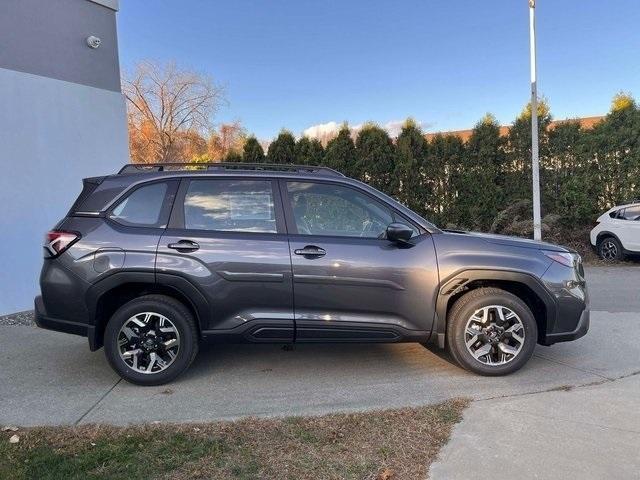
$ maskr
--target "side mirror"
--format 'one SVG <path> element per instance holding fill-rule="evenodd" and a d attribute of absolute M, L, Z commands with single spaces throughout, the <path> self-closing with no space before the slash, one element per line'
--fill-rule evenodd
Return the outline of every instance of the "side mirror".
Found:
<path fill-rule="evenodd" d="M 404 244 L 408 242 L 412 236 L 414 231 L 411 227 L 401 223 L 391 223 L 386 230 L 386 235 L 388 240 L 398 243 Z"/>

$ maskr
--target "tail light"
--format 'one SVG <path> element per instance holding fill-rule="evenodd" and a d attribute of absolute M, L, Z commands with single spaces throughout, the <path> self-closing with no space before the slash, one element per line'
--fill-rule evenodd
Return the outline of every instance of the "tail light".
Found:
<path fill-rule="evenodd" d="M 58 230 L 48 231 L 45 237 L 45 242 L 44 246 L 46 253 L 48 253 L 47 257 L 52 258 L 61 254 L 65 251 L 78 240 L 80 239 L 80 234 L 72 232 Z"/>

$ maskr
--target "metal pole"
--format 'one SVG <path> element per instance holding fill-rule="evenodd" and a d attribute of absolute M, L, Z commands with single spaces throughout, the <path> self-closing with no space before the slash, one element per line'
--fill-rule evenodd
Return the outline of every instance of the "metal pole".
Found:
<path fill-rule="evenodd" d="M 529 0 L 530 36 L 530 54 L 531 76 L 531 116 L 532 138 L 532 168 L 533 190 L 533 208 L 534 240 L 541 240 L 541 217 L 540 194 L 539 163 L 538 115 L 537 100 L 537 83 L 536 60 L 535 16 L 535 0 Z"/>

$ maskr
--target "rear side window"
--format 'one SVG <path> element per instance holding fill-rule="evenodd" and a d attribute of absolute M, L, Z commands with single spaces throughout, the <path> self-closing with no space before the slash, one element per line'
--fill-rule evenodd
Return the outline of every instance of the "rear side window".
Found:
<path fill-rule="evenodd" d="M 184 225 L 186 229 L 237 232 L 277 233 L 272 181 L 234 180 L 208 179 L 206 180 L 191 180 L 185 195 L 184 204 Z"/>
<path fill-rule="evenodd" d="M 622 212 L 622 218 L 634 221 L 639 219 L 640 215 L 640 205 L 628 207 Z"/>
<path fill-rule="evenodd" d="M 164 183 L 156 183 L 139 187 L 116 205 L 111 212 L 110 218 L 122 224 L 133 226 L 138 226 L 155 227 L 159 225 L 167 191 L 168 185 Z"/>

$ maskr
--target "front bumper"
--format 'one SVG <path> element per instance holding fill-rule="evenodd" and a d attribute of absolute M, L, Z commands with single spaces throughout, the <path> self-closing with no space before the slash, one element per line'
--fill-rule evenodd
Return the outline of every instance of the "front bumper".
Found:
<path fill-rule="evenodd" d="M 578 264 L 575 268 L 569 268 L 554 261 L 542 278 L 543 282 L 554 298 L 555 310 L 552 316 L 552 321 L 548 323 L 546 334 L 540 343 L 546 345 L 578 339 L 587 333 L 590 325 L 589 297 L 582 266 Z"/>
<path fill-rule="evenodd" d="M 586 335 L 590 326 L 590 310 L 586 307 L 579 318 L 577 326 L 574 330 L 569 332 L 554 333 L 546 334 L 544 345 L 551 345 L 555 343 L 571 341 L 582 337 Z"/>
<path fill-rule="evenodd" d="M 94 344 L 95 340 L 95 327 L 87 324 L 71 321 L 55 318 L 48 316 L 41 296 L 37 296 L 34 301 L 34 316 L 36 325 L 41 328 L 71 334 L 87 337 L 89 340 L 90 348 L 92 351 L 96 349 Z"/>

